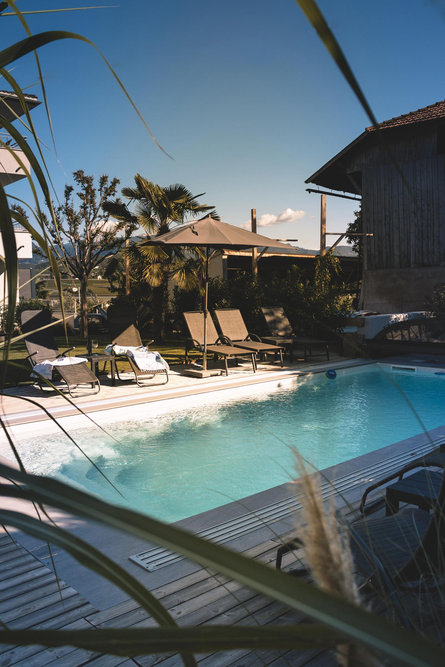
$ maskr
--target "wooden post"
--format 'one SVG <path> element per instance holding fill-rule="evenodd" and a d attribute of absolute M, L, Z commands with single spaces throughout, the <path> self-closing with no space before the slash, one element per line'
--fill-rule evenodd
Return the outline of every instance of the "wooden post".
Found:
<path fill-rule="evenodd" d="M 358 303 L 358 309 L 362 311 L 365 307 L 366 276 L 368 263 L 367 259 L 368 251 L 368 242 L 369 244 L 367 233 L 365 227 L 366 218 L 363 214 L 363 208 L 361 220 L 362 224 L 361 229 L 362 237 L 361 235 L 362 243 L 362 256 L 361 279 L 361 285 L 359 298 Z"/>
<path fill-rule="evenodd" d="M 255 246 L 252 250 L 252 274 L 255 280 L 258 278 L 258 266 L 257 253 L 257 249 Z M 251 231 L 256 234 L 257 230 L 256 209 L 251 209 Z"/>
<path fill-rule="evenodd" d="M 321 198 L 320 221 L 320 256 L 326 255 L 326 195 L 322 193 Z"/>
<path fill-rule="evenodd" d="M 203 338 L 204 346 L 202 368 L 205 373 L 207 370 L 207 329 L 208 307 L 208 294 L 209 272 L 209 246 L 206 246 L 205 251 L 205 284 L 204 307 L 204 327 Z"/>
<path fill-rule="evenodd" d="M 130 294 L 130 269 L 129 246 L 129 240 L 128 235 L 125 241 L 126 252 L 125 257 L 125 292 L 127 296 Z"/>

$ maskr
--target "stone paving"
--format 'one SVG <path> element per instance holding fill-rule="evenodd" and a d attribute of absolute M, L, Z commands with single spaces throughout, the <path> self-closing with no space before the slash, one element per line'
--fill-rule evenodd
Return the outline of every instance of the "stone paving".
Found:
<path fill-rule="evenodd" d="M 56 416 L 62 416 L 76 413 L 76 406 L 87 412 L 108 409 L 121 406 L 173 398 L 184 395 L 199 394 L 214 390 L 267 381 L 295 374 L 360 363 L 360 360 L 349 360 L 334 354 L 329 362 L 319 357 L 313 357 L 309 362 L 297 361 L 291 364 L 287 363 L 283 369 L 276 363 L 259 363 L 257 372 L 253 373 L 250 364 L 246 363 L 231 367 L 227 378 L 224 374 L 205 378 L 190 377 L 184 374 L 188 368 L 184 365 L 171 367 L 168 384 L 162 384 L 164 376 L 147 381 L 146 386 L 138 387 L 131 372 L 121 374 L 122 381 L 116 378 L 116 384 L 112 387 L 110 375 L 100 375 L 101 389 L 98 394 L 87 387 L 81 387 L 73 391 L 72 400 L 66 392 L 61 396 L 50 390 L 41 390 L 36 386 L 29 385 L 6 389 L 0 400 L 0 414 L 7 418 L 8 423 L 30 422 L 46 418 L 44 413 L 38 408 L 39 404 Z M 57 385 L 63 392 L 65 386 L 61 383 Z"/>

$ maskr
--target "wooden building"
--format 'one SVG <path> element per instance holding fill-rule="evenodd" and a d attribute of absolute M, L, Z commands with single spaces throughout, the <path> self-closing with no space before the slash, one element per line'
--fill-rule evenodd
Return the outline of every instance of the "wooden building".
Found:
<path fill-rule="evenodd" d="M 423 309 L 430 298 L 435 286 L 445 282 L 445 100 L 429 106 L 380 123 L 377 130 L 371 126 L 305 181 L 333 190 L 362 195 L 362 232 L 374 234 L 364 240 L 365 247 L 362 307 L 384 313 Z"/>
<path fill-rule="evenodd" d="M 314 276 L 316 259 L 320 256 L 318 251 L 289 246 L 288 250 L 278 249 L 266 251 L 258 261 L 258 275 L 264 279 L 272 277 L 280 277 L 284 278 L 293 265 L 301 270 L 304 277 L 311 280 Z M 240 272 L 252 273 L 252 250 L 234 250 L 228 248 L 212 257 L 209 264 L 209 273 L 211 277 L 229 279 Z M 342 272 L 342 280 L 347 283 L 356 283 L 357 279 L 358 260 L 357 256 L 349 246 L 340 246 L 335 249 L 333 254 L 339 259 Z"/>

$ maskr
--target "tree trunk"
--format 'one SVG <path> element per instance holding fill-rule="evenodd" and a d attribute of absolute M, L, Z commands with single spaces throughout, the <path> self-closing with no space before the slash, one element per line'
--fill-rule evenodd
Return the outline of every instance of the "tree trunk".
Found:
<path fill-rule="evenodd" d="M 153 288 L 152 296 L 153 318 L 153 336 L 155 343 L 159 344 L 163 342 L 165 326 L 165 319 L 167 304 L 166 296 L 167 294 L 167 286 L 164 282 L 159 286 Z"/>
<path fill-rule="evenodd" d="M 80 327 L 80 337 L 87 339 L 88 335 L 88 320 L 87 315 L 88 311 L 87 302 L 87 285 L 88 283 L 86 279 L 80 281 L 80 311 L 79 315 Z"/>

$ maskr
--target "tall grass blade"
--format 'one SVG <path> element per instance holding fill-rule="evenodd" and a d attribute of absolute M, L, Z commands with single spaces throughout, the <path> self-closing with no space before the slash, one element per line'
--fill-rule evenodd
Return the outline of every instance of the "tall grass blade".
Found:
<path fill-rule="evenodd" d="M 299 5 L 314 28 L 319 35 L 322 42 L 338 66 L 343 75 L 356 95 L 374 127 L 378 125 L 377 121 L 367 100 L 337 40 L 328 25 L 315 0 L 295 0 Z"/>
<path fill-rule="evenodd" d="M 44 167 L 48 179 L 54 192 L 55 190 L 42 150 L 41 143 L 42 143 L 38 136 L 29 110 L 23 95 L 22 89 L 16 81 L 7 70 L 3 68 L 0 72 L 2 76 L 6 79 L 20 101 L 21 106 L 24 111 L 29 126 L 28 128 L 22 119 L 23 118 L 17 117 L 17 120 L 25 126 L 27 130 L 31 132 L 37 147 L 41 162 Z"/>
<path fill-rule="evenodd" d="M 4 68 L 16 60 L 32 52 L 41 47 L 60 40 L 67 39 L 75 39 L 86 43 L 93 47 L 100 55 L 106 64 L 119 86 L 158 148 L 169 158 L 173 159 L 158 141 L 148 125 L 120 79 L 105 56 L 95 44 L 85 37 L 79 34 L 66 31 L 46 31 L 31 36 L 12 45 L 0 51 L 0 68 Z"/>
<path fill-rule="evenodd" d="M 43 14 L 52 13 L 87 10 L 104 9 L 116 8 L 120 5 L 100 5 L 98 6 L 89 6 L 79 7 L 63 8 L 53 9 L 31 10 L 22 10 L 20 15 L 38 14 L 45 13 Z M 17 16 L 17 12 L 3 12 L 0 16 Z"/>
<path fill-rule="evenodd" d="M 426 659 L 435 665 L 445 661 L 445 649 L 434 645 L 420 637 L 415 637 L 390 623 L 352 604 L 324 592 L 305 582 L 296 579 L 221 546 L 206 541 L 175 526 L 165 524 L 150 517 L 105 502 L 53 479 L 24 474 L 0 463 L 0 474 L 27 486 L 20 490 L 4 485 L 0 488 L 0 493 L 29 499 L 38 498 L 40 502 L 77 514 L 158 544 L 184 556 L 206 567 L 219 572 L 304 614 L 321 623 L 351 641 L 365 644 L 371 648 L 407 665 L 425 664 Z"/>
<path fill-rule="evenodd" d="M 171 628 L 177 627 L 176 622 L 162 604 L 130 574 L 105 555 L 84 541 L 59 528 L 45 523 L 21 513 L 0 508 L 0 522 L 20 529 L 50 544 L 56 545 L 69 553 L 80 563 L 117 586 L 133 599 L 154 618 L 159 625 Z M 185 660 L 185 664 L 195 665 L 195 660 L 189 661 Z"/>
<path fill-rule="evenodd" d="M 36 242 L 48 260 L 59 295 L 62 293 L 62 285 L 59 265 L 47 239 L 38 232 L 29 222 L 27 218 L 17 211 L 11 209 L 11 217 L 21 224 L 31 235 L 32 239 Z"/>
<path fill-rule="evenodd" d="M 278 648 L 285 649 L 297 648 L 301 650 L 317 648 L 332 647 L 339 637 L 334 635 L 318 624 L 302 624 L 267 627 L 231 626 L 212 625 L 195 628 L 183 627 L 179 628 L 109 629 L 99 629 L 80 631 L 43 631 L 30 630 L 18 631 L 10 630 L 0 631 L 0 642 L 14 645 L 41 644 L 48 646 L 56 646 L 73 645 L 87 650 L 132 657 L 145 654 L 193 651 L 201 653 L 247 648 L 264 649 Z"/>
<path fill-rule="evenodd" d="M 17 250 L 13 222 L 11 218 L 10 212 L 4 188 L 0 184 L 0 230 L 4 251 L 4 263 L 6 274 L 8 300 L 6 314 L 6 342 L 4 352 L 4 359 L 7 359 L 10 345 L 10 338 L 13 330 L 15 311 L 17 296 L 18 274 L 17 263 Z M 4 364 L 2 370 L 0 381 L 0 388 L 4 387 L 6 376 L 6 364 Z"/>
<path fill-rule="evenodd" d="M 378 134 L 379 140 L 401 179 L 404 186 L 408 192 L 415 206 L 420 210 L 414 190 L 407 180 L 399 163 L 390 149 L 383 140 L 381 132 L 378 126 L 378 122 L 337 40 L 328 25 L 323 15 L 314 0 L 296 0 L 319 36 L 324 45 L 336 63 L 370 120 L 374 129 Z"/>

